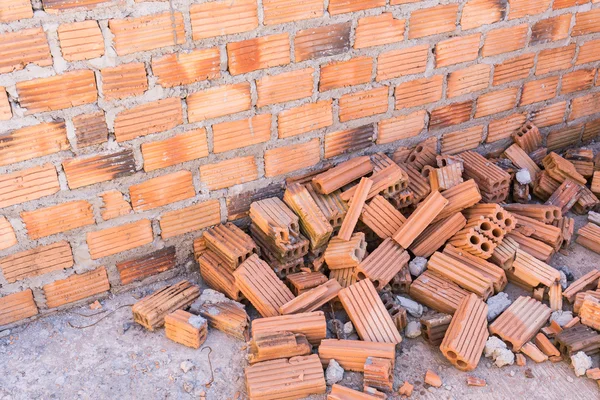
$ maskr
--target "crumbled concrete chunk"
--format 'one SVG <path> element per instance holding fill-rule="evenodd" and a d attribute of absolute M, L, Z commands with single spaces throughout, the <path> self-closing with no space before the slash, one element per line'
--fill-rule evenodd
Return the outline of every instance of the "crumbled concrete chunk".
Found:
<path fill-rule="evenodd" d="M 563 290 L 565 290 L 568 286 L 568 280 L 566 274 L 562 271 L 559 270 L 560 276 L 560 283 Z"/>
<path fill-rule="evenodd" d="M 410 315 L 414 317 L 420 318 L 424 312 L 423 307 L 422 305 L 418 303 L 413 300 L 403 297 L 399 296 L 397 296 L 397 300 L 400 305 L 405 308 Z"/>
<path fill-rule="evenodd" d="M 485 357 L 492 357 L 493 354 L 496 349 L 506 349 L 507 347 L 506 343 L 504 342 L 500 339 L 494 336 L 490 336 L 486 342 L 486 344 L 484 349 L 484 353 Z"/>
<path fill-rule="evenodd" d="M 425 270 L 426 269 L 427 259 L 423 257 L 415 257 L 414 259 L 409 262 L 409 269 L 410 273 L 412 276 L 417 277 L 421 275 Z"/>
<path fill-rule="evenodd" d="M 188 319 L 188 322 L 194 327 L 198 329 L 202 327 L 207 325 L 207 320 L 201 316 L 197 315 L 194 315 Z"/>
<path fill-rule="evenodd" d="M 527 184 L 531 183 L 531 176 L 528 170 L 526 169 L 520 169 L 516 174 L 516 178 L 519 183 L 523 185 L 527 185 Z"/>
<path fill-rule="evenodd" d="M 420 322 L 416 321 L 413 321 L 409 322 L 405 330 L 405 336 L 409 338 L 415 338 L 421 335 L 421 326 Z"/>
<path fill-rule="evenodd" d="M 182 370 L 185 374 L 186 373 L 196 366 L 190 361 L 188 360 L 184 361 L 180 364 L 181 371 Z"/>
<path fill-rule="evenodd" d="M 554 311 L 551 315 L 550 320 L 550 322 L 555 321 L 562 327 L 573 319 L 573 315 L 571 311 L 567 311 L 559 310 L 558 311 Z"/>
<path fill-rule="evenodd" d="M 498 367 L 502 367 L 506 365 L 512 365 L 515 360 L 515 356 L 513 352 L 508 349 L 501 349 L 499 348 L 493 351 L 492 357 L 495 361 L 494 364 Z"/>
<path fill-rule="evenodd" d="M 355 332 L 354 327 L 351 321 L 347 321 L 343 326 L 343 331 L 346 336 L 348 336 Z"/>
<path fill-rule="evenodd" d="M 336 360 L 331 359 L 326 370 L 326 379 L 327 385 L 332 385 L 342 380 L 344 374 L 344 370 Z"/>
<path fill-rule="evenodd" d="M 571 356 L 571 362 L 573 367 L 575 371 L 576 376 L 584 376 L 587 370 L 592 367 L 592 359 L 587 354 L 581 351 Z"/>
<path fill-rule="evenodd" d="M 488 298 L 487 302 L 488 306 L 488 310 L 487 321 L 493 321 L 497 317 L 505 310 L 510 306 L 511 302 L 506 293 L 501 292 L 496 295 Z"/>

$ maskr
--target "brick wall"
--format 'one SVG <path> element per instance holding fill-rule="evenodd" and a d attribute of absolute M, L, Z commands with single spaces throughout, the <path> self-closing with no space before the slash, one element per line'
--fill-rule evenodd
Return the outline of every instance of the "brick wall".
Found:
<path fill-rule="evenodd" d="M 284 178 L 342 160 L 348 153 L 386 151 L 434 136 L 440 138 L 441 150 L 452 153 L 476 147 L 488 152 L 502 146 L 511 132 L 529 118 L 542 128 L 550 146 L 590 140 L 600 134 L 600 80 L 597 69 L 600 58 L 600 0 L 227 0 L 223 1 L 179 0 L 148 2 L 141 0 L 9 0 L 0 3 L 0 294 L 0 326 L 113 290 L 119 290 L 195 267 L 192 255 L 193 242 L 208 225 L 243 218 L 251 200 L 280 193 Z"/>

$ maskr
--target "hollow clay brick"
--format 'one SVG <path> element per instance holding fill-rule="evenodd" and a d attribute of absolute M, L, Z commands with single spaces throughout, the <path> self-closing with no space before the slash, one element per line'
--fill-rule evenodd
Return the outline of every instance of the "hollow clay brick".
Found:
<path fill-rule="evenodd" d="M 552 151 L 542 161 L 544 168 L 552 178 L 562 183 L 566 179 L 570 179 L 579 184 L 585 185 L 587 181 L 582 175 L 577 172 L 573 164 L 567 160 Z"/>
<path fill-rule="evenodd" d="M 380 398 L 369 394 L 348 388 L 338 384 L 333 384 L 331 391 L 327 396 L 327 400 L 373 400 Z"/>
<path fill-rule="evenodd" d="M 288 184 L 283 198 L 284 202 L 298 215 L 301 230 L 311 242 L 311 248 L 318 248 L 326 245 L 330 238 L 333 231 L 333 228 L 306 188 L 299 183 Z"/>
<path fill-rule="evenodd" d="M 521 147 L 517 144 L 513 144 L 508 148 L 504 152 L 505 156 L 517 167 L 521 169 L 526 169 L 530 174 L 532 182 L 534 181 L 537 174 L 541 172 L 540 168 L 537 165 Z"/>
<path fill-rule="evenodd" d="M 481 216 L 476 216 L 468 219 L 464 229 L 473 228 L 478 233 L 482 235 L 486 238 L 490 240 L 497 245 L 503 240 L 505 233 L 504 229 L 498 224 L 487 217 Z"/>
<path fill-rule="evenodd" d="M 217 224 L 221 221 L 220 212 L 220 204 L 218 199 L 214 199 L 196 203 L 190 206 L 166 212 L 161 216 L 160 220 L 161 238 L 166 239 L 172 237 L 199 230 Z"/>
<path fill-rule="evenodd" d="M 393 292 L 397 294 L 400 293 L 408 293 L 410 289 L 412 282 L 412 278 L 407 264 L 405 264 L 398 274 L 393 277 L 389 284 L 391 287 Z"/>
<path fill-rule="evenodd" d="M 345 288 L 355 283 L 356 281 L 356 276 L 355 271 L 356 267 L 352 267 L 348 268 L 331 269 L 329 275 L 329 279 L 336 279 L 341 286 Z"/>
<path fill-rule="evenodd" d="M 308 252 L 309 246 L 309 241 L 300 234 L 296 237 L 291 237 L 291 241 L 288 243 L 277 243 L 272 237 L 268 236 L 259 228 L 255 225 L 251 223 L 250 230 L 252 238 L 261 250 L 261 254 L 272 262 L 277 262 L 280 264 L 284 264 L 302 257 Z"/>
<path fill-rule="evenodd" d="M 331 239 L 325 251 L 324 255 L 325 261 L 331 270 L 338 269 L 343 269 L 351 267 L 356 267 L 363 259 L 366 253 L 366 248 L 367 244 L 365 240 L 365 235 L 361 232 L 355 232 L 348 242 L 336 236 Z"/>
<path fill-rule="evenodd" d="M 248 361 L 250 364 L 282 358 L 288 358 L 298 356 L 306 356 L 311 354 L 312 347 L 304 335 L 285 331 L 283 332 L 275 332 L 255 335 L 250 342 L 249 347 Z"/>
<path fill-rule="evenodd" d="M 578 314 L 581 308 L 581 306 L 586 297 L 592 297 L 600 300 L 600 289 L 596 289 L 598 290 L 589 290 L 578 292 L 575 296 L 573 303 L 572 301 L 573 307 L 573 313 Z"/>
<path fill-rule="evenodd" d="M 562 214 L 560 208 L 552 205 L 534 204 L 506 204 L 501 207 L 514 214 L 531 218 L 547 224 L 552 223 L 556 220 L 562 218 Z"/>
<path fill-rule="evenodd" d="M 592 193 L 590 189 L 585 186 L 581 186 L 579 197 L 572 207 L 572 209 L 575 213 L 580 215 L 584 215 L 593 210 L 597 208 L 600 203 L 600 201 L 596 195 Z"/>
<path fill-rule="evenodd" d="M 405 172 L 396 164 L 392 164 L 374 172 L 369 178 L 372 182 L 372 185 L 367 195 L 367 201 L 380 193 L 388 196 L 405 189 L 408 184 L 408 178 Z M 358 186 L 354 186 L 340 194 L 342 199 L 350 202 L 353 198 Z"/>
<path fill-rule="evenodd" d="M 416 279 L 410 287 L 410 296 L 415 300 L 439 312 L 450 314 L 454 314 L 460 303 L 469 293 L 454 282 L 432 271 L 427 270 Z"/>
<path fill-rule="evenodd" d="M 332 168 L 316 176 L 311 180 L 314 186 L 321 194 L 329 194 L 358 179 L 373 171 L 373 166 L 368 156 L 363 156 L 361 157 L 355 157 Z"/>
<path fill-rule="evenodd" d="M 416 238 L 409 248 L 412 253 L 416 256 L 428 258 L 437 250 L 441 247 L 455 234 L 464 227 L 466 223 L 466 218 L 460 213 L 458 212 L 453 215 L 431 224 Z"/>
<path fill-rule="evenodd" d="M 435 168 L 430 171 L 429 176 L 430 183 L 432 190 L 444 191 L 453 187 L 463 182 L 462 173 L 462 166 L 459 164 L 454 164 L 443 167 Z"/>
<path fill-rule="evenodd" d="M 579 244 L 597 253 L 600 253 L 600 227 L 590 222 L 578 230 L 578 235 L 576 241 Z"/>
<path fill-rule="evenodd" d="M 218 254 L 222 260 L 226 260 L 228 267 L 233 271 L 244 261 L 253 254 L 257 253 L 257 247 L 252 238 L 232 223 L 220 224 L 204 232 L 203 235 L 207 248 Z"/>
<path fill-rule="evenodd" d="M 412 243 L 440 213 L 449 202 L 449 201 L 438 192 L 432 192 L 424 201 L 419 204 L 415 211 L 411 214 L 407 220 L 394 235 L 393 239 L 404 248 L 408 248 Z"/>
<path fill-rule="evenodd" d="M 496 244 L 473 228 L 467 228 L 465 227 L 454 235 L 448 242 L 450 244 L 459 248 L 464 251 L 484 259 L 490 258 L 496 246 Z"/>
<path fill-rule="evenodd" d="M 493 263 L 500 267 L 504 270 L 509 270 L 513 263 L 516 256 L 516 253 L 519 248 L 519 244 L 509 237 L 505 237 L 503 240 L 494 250 L 491 257 L 488 260 Z"/>
<path fill-rule="evenodd" d="M 4 142 L 0 152 L 0 165 L 4 166 L 7 165 L 68 150 L 70 147 L 67 137 L 66 124 L 62 119 L 57 121 L 38 124 L 8 131 L 2 134 Z"/>
<path fill-rule="evenodd" d="M 452 320 L 452 315 L 441 313 L 432 314 L 424 316 L 419 320 L 423 329 L 422 334 L 423 338 L 430 344 L 434 346 L 439 346 L 443 340 L 446 332 Z"/>
<path fill-rule="evenodd" d="M 577 294 L 584 291 L 588 290 L 595 289 L 600 281 L 600 270 L 596 269 L 590 271 L 575 281 L 570 284 L 567 289 L 562 293 L 565 298 L 569 303 L 573 303 Z"/>
<path fill-rule="evenodd" d="M 435 140 L 431 140 L 427 139 L 419 144 L 412 150 L 407 159 L 406 163 L 418 170 L 422 170 L 426 165 L 433 166 L 436 164 L 437 147 L 437 139 Z"/>
<path fill-rule="evenodd" d="M 548 200 L 553 193 L 558 189 L 561 183 L 550 177 L 547 171 L 543 170 L 542 172 L 538 174 L 535 181 L 534 180 L 533 192 L 535 196 L 543 200 Z"/>
<path fill-rule="evenodd" d="M 292 237 L 297 237 L 299 234 L 299 218 L 278 198 L 275 197 L 254 202 L 250 205 L 250 217 L 254 225 L 258 227 L 268 236 L 274 239 L 278 243 L 289 243 Z"/>
<path fill-rule="evenodd" d="M 114 67 L 109 67 L 101 69 L 102 87 L 102 92 L 103 98 L 107 101 L 111 101 L 129 97 L 142 95 L 148 88 L 148 80 L 144 62 L 132 63 L 124 64 Z"/>
<path fill-rule="evenodd" d="M 376 290 L 380 290 L 390 282 L 396 274 L 398 274 L 403 267 L 407 265 L 410 259 L 410 255 L 392 239 L 386 239 L 370 254 L 359 264 L 355 271 L 358 280 L 371 279 Z"/>
<path fill-rule="evenodd" d="M 393 388 L 393 367 L 394 363 L 390 358 L 368 357 L 364 366 L 364 378 L 363 382 L 364 386 L 372 387 L 384 391 L 391 391 Z"/>
<path fill-rule="evenodd" d="M 546 263 L 550 260 L 554 253 L 554 249 L 553 248 L 538 240 L 525 236 L 518 232 L 515 231 L 508 234 L 507 237 L 511 239 L 516 242 L 521 250 Z"/>
<path fill-rule="evenodd" d="M 140 281 L 146 278 L 175 268 L 177 263 L 176 258 L 176 251 L 174 246 L 170 246 L 145 255 L 142 257 L 117 263 L 116 267 L 119 273 L 121 283 L 125 285 L 136 281 Z"/>
<path fill-rule="evenodd" d="M 298 272 L 300 273 L 291 274 L 286 276 L 286 281 L 292 292 L 297 296 L 327 282 L 328 281 L 327 277 L 320 272 Z"/>
<path fill-rule="evenodd" d="M 485 204 L 477 204 L 464 210 L 463 213 L 468 219 L 473 217 L 482 216 L 488 218 L 492 221 L 497 224 L 508 233 L 516 226 L 516 219 L 514 215 L 502 207 L 497 204 Z"/>
<path fill-rule="evenodd" d="M 562 354 L 570 356 L 579 352 L 582 351 L 589 355 L 600 353 L 600 335 L 594 330 L 582 324 L 577 324 L 572 327 L 564 330 L 556 336 L 556 344 Z"/>
<path fill-rule="evenodd" d="M 381 299 L 384 305 L 391 317 L 395 325 L 399 332 L 401 332 L 407 327 L 408 321 L 407 310 L 403 307 L 399 306 L 396 302 L 394 296 L 389 292 L 385 291 L 381 293 Z"/>
<path fill-rule="evenodd" d="M 132 210 L 131 206 L 128 201 L 125 200 L 122 193 L 116 190 L 111 190 L 104 192 L 99 195 L 102 199 L 101 217 L 105 220 L 113 219 L 120 216 L 129 214 Z"/>
<path fill-rule="evenodd" d="M 51 272 L 64 270 L 72 267 L 74 263 L 71 246 L 66 240 L 40 246 L 4 257 L 0 259 L 0 268 L 4 277 L 8 283 L 13 283 L 31 277 L 39 276 Z"/>
<path fill-rule="evenodd" d="M 487 324 L 487 318 L 488 306 L 473 293 L 463 299 L 454 315 L 441 344 L 440 348 L 445 357 L 457 368 L 462 371 L 470 371 L 476 368 L 486 343 L 488 337 Z"/>
<path fill-rule="evenodd" d="M 570 179 L 565 179 L 551 194 L 545 204 L 559 207 L 564 216 L 577 202 L 582 194 L 582 186 L 574 182 Z"/>
<path fill-rule="evenodd" d="M 363 372 L 365 363 L 369 357 L 374 357 L 386 359 L 395 360 L 395 345 L 391 343 L 382 343 L 366 341 L 328 339 L 322 341 L 318 349 L 319 356 L 321 360 L 322 365 L 326 367 L 331 359 L 335 360 L 346 370 L 358 372 Z"/>
<path fill-rule="evenodd" d="M 516 255 L 516 257 L 511 267 L 510 271 L 515 277 L 533 287 L 543 285 L 549 288 L 561 279 L 559 271 L 547 264 L 534 257 L 525 251 L 518 249 Z"/>
<path fill-rule="evenodd" d="M 11 224 L 6 217 L 0 217 L 0 250 L 4 250 L 9 248 L 13 246 L 18 243 L 14 230 Z"/>
<path fill-rule="evenodd" d="M 203 319 L 200 328 L 190 323 L 190 318 L 198 318 L 192 314 L 180 309 L 169 314 L 164 317 L 165 325 L 165 331 L 166 337 L 176 342 L 192 348 L 197 349 L 205 342 L 207 335 L 207 322 Z"/>
<path fill-rule="evenodd" d="M 513 186 L 512 197 L 513 203 L 527 203 L 531 197 L 530 191 L 531 192 L 529 184 L 521 184 L 515 179 L 512 184 Z"/>
<path fill-rule="evenodd" d="M 476 294 L 486 300 L 494 292 L 492 280 L 487 277 L 480 272 L 465 264 L 443 253 L 437 252 L 429 259 L 427 266 L 428 270 L 434 272 L 455 283 L 464 289 Z"/>
<path fill-rule="evenodd" d="M 338 238 L 348 241 L 351 239 L 352 233 L 355 227 L 372 185 L 373 184 L 371 180 L 367 178 L 361 178 L 361 180 L 357 187 L 355 195 L 353 196 L 349 206 L 348 211 L 343 221 L 338 234 Z"/>
<path fill-rule="evenodd" d="M 200 267 L 200 273 L 205 283 L 212 288 L 223 293 L 233 300 L 240 300 L 242 296 L 240 291 L 235 282 L 235 278 L 230 267 L 228 265 L 228 261 L 224 259 L 218 254 L 213 251 L 206 248 L 199 257 L 198 260 Z"/>
<path fill-rule="evenodd" d="M 249 340 L 249 330 L 250 320 L 242 304 L 234 302 L 227 302 L 211 303 L 205 302 L 199 310 L 199 314 L 207 320 L 210 327 L 221 331 L 245 342 Z"/>
<path fill-rule="evenodd" d="M 0 326 L 4 326 L 33 316 L 38 314 L 38 309 L 35 303 L 32 290 L 27 288 L 26 290 L 0 297 Z"/>
<path fill-rule="evenodd" d="M 405 171 L 409 179 L 408 188 L 413 194 L 413 199 L 412 203 L 417 204 L 428 195 L 429 195 L 431 191 L 431 187 L 429 183 L 429 180 L 421 175 L 420 172 L 413 167 L 407 164 L 400 164 L 399 166 Z"/>
<path fill-rule="evenodd" d="M 394 235 L 406 220 L 404 216 L 387 200 L 383 196 L 377 195 L 373 199 L 363 206 L 363 209 L 361 213 L 360 220 L 366 225 L 378 236 L 382 239 L 388 238 Z"/>
<path fill-rule="evenodd" d="M 541 241 L 556 249 L 560 248 L 561 242 L 561 236 L 562 232 L 560 228 L 539 221 L 525 216 L 518 215 L 516 216 L 517 228 L 523 228 L 531 233 L 528 236 Z"/>
<path fill-rule="evenodd" d="M 460 156 L 464 161 L 464 175 L 466 179 L 474 179 L 481 190 L 489 193 L 495 190 L 508 186 L 510 179 L 510 175 L 479 154 L 472 151 L 467 151 L 460 154 Z"/>
<path fill-rule="evenodd" d="M 286 315 L 264 318 L 258 318 L 252 321 L 252 335 L 262 334 L 266 334 L 279 331 L 287 331 L 305 335 L 310 344 L 318 346 L 322 340 L 326 338 L 327 330 L 325 315 L 322 311 L 313 311 L 315 312 Z"/>
<path fill-rule="evenodd" d="M 311 196 L 335 230 L 340 227 L 348 209 L 348 205 L 340 199 L 341 191 L 337 190 L 327 195 L 321 194 L 315 190 L 314 186 L 310 183 L 306 183 L 305 186 Z"/>
<path fill-rule="evenodd" d="M 444 248 L 443 253 L 468 266 L 477 271 L 493 282 L 493 286 L 496 293 L 502 291 L 505 287 L 507 283 L 507 278 L 503 269 L 481 258 L 462 251 L 448 243 Z"/>
<path fill-rule="evenodd" d="M 468 208 L 476 204 L 483 199 L 478 187 L 474 180 L 470 179 L 447 190 L 442 193 L 443 197 L 449 201 L 441 212 L 436 217 L 433 222 L 435 222 Z"/>
<path fill-rule="evenodd" d="M 281 315 L 310 312 L 318 309 L 326 303 L 334 299 L 342 288 L 336 279 L 331 279 L 323 284 L 304 292 L 293 299 L 282 305 L 279 309 Z"/>
<path fill-rule="evenodd" d="M 489 327 L 490 333 L 498 336 L 511 345 L 513 351 L 518 351 L 526 343 L 531 340 L 536 333 L 545 325 L 551 313 L 550 308 L 538 301 L 530 297 L 521 296 L 511 304 Z"/>
<path fill-rule="evenodd" d="M 151 223 L 148 219 L 143 219 L 138 221 L 108 228 L 98 231 L 88 232 L 86 238 L 91 258 L 95 260 L 104 257 L 112 255 L 141 246 L 152 243 L 153 237 Z"/>

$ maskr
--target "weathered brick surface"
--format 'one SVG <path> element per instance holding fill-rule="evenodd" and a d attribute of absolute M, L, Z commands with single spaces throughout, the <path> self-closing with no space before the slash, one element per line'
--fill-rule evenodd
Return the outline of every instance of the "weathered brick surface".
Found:
<path fill-rule="evenodd" d="M 100 72 L 102 79 L 102 93 L 105 99 L 110 101 L 132 96 L 137 96 L 143 94 L 148 88 L 148 80 L 146 77 L 146 68 L 144 63 L 132 63 L 120 65 L 117 67 L 103 68 Z"/>
<path fill-rule="evenodd" d="M 163 206 L 167 204 L 183 200 L 194 197 L 195 191 L 192 181 L 192 173 L 189 171 L 179 171 L 177 172 L 160 176 L 130 187 L 129 189 L 132 207 L 136 211 L 143 211 Z"/>
<path fill-rule="evenodd" d="M 43 289 L 46 300 L 46 304 L 48 308 L 53 308 L 68 304 L 108 291 L 110 287 L 106 270 L 103 266 L 94 270 L 85 273 L 72 275 L 68 278 L 62 280 L 58 280 L 54 282 L 43 286 Z"/>
<path fill-rule="evenodd" d="M 97 22 L 92 20 L 60 25 L 57 31 L 60 43 L 62 54 L 65 59 L 69 61 L 75 61 L 91 59 L 99 57 L 104 54 L 104 40 L 99 26 Z"/>
<path fill-rule="evenodd" d="M 0 87 L 0 121 L 4 121 L 9 120 L 12 118 L 12 112 L 7 93 L 4 87 Z"/>
<path fill-rule="evenodd" d="M 76 137 L 77 146 L 80 148 L 102 143 L 107 141 L 108 133 L 108 129 L 105 118 L 105 115 L 102 111 L 89 114 L 82 114 L 74 117 L 72 121 L 74 126 Z"/>
<path fill-rule="evenodd" d="M 193 4 L 190 8 L 190 13 L 194 40 L 198 40 L 217 36 L 234 34 L 252 30 L 258 26 L 258 14 L 256 1 L 252 0 L 222 0 L 224 1 L 207 2 L 200 4 Z"/>
<path fill-rule="evenodd" d="M 258 178 L 258 171 L 255 157 L 251 156 L 236 158 L 230 159 L 216 163 L 204 165 L 200 167 L 200 180 L 211 190 L 220 189 L 252 181 Z"/>
<path fill-rule="evenodd" d="M 0 259 L 0 268 L 7 282 L 12 283 L 23 279 L 69 268 L 73 266 L 73 259 L 69 242 L 62 241 L 20 252 Z"/>
<path fill-rule="evenodd" d="M 251 39 L 245 41 L 228 43 L 227 45 L 228 65 L 231 74 L 236 75 L 276 66 L 287 65 L 290 61 L 290 45 L 288 33 L 283 33 Z"/>
<path fill-rule="evenodd" d="M 41 27 L 11 32 L 3 33 L 0 37 L 0 73 L 6 73 L 22 69 L 29 63 L 33 63 L 42 66 L 48 66 L 52 65 L 52 60 L 46 35 Z M 2 7 L 9 2 L 0 5 Z"/>
<path fill-rule="evenodd" d="M 298 135 L 312 131 L 332 125 L 333 121 L 332 100 L 325 100 L 314 103 L 310 103 L 294 108 L 283 111 L 278 116 L 278 134 L 279 138 L 284 138 Z"/>
<path fill-rule="evenodd" d="M 44 123 L 11 131 L 0 135 L 0 166 L 3 166 L 22 161 L 55 153 L 60 151 L 69 149 L 66 127 L 64 121 L 56 121 L 58 122 Z"/>
<path fill-rule="evenodd" d="M 10 0 L 12 1 L 7 1 L 0 4 L 0 22 L 4 23 L 18 20 L 26 18 L 30 18 L 33 16 L 33 12 L 30 0 Z"/>
<path fill-rule="evenodd" d="M 179 98 L 169 98 L 140 105 L 129 109 L 118 114 L 115 119 L 114 126 L 114 130 L 117 141 L 125 141 L 133 139 L 137 137 L 168 130 L 180 125 L 183 121 L 183 114 L 181 102 Z"/>
<path fill-rule="evenodd" d="M 65 160 L 62 165 L 65 173 L 67 177 L 67 181 L 70 188 L 73 189 L 130 175 L 135 173 L 136 169 L 132 151 L 130 150 L 124 150 L 120 152 L 111 154 Z"/>
<path fill-rule="evenodd" d="M 210 49 L 200 49 L 187 53 L 174 53 L 161 57 L 153 58 L 152 63 L 152 68 L 154 75 L 158 77 L 158 83 L 164 87 L 170 87 L 184 85 L 199 81 L 218 78 L 220 75 L 220 52 L 218 48 L 212 48 Z"/>
<path fill-rule="evenodd" d="M 10 173 L 0 175 L 0 208 L 22 203 L 37 199 L 57 193 L 60 189 L 56 170 L 53 165 L 48 163 L 41 166 L 34 167 Z"/>
<path fill-rule="evenodd" d="M 168 238 L 208 227 L 220 223 L 220 209 L 219 202 L 215 200 L 211 200 L 206 202 L 201 203 L 178 210 L 170 211 L 164 214 L 160 220 L 161 234 L 162 238 Z"/>
<path fill-rule="evenodd" d="M 9 248 L 18 243 L 14 230 L 12 226 L 8 220 L 4 217 L 0 217 L 0 250 L 4 250 Z"/>
<path fill-rule="evenodd" d="M 295 57 L 297 62 L 320 57 L 329 56 L 342 53 L 346 51 L 350 48 L 350 41 L 351 23 L 345 23 L 304 30 L 297 33 L 294 40 L 295 52 Z"/>
<path fill-rule="evenodd" d="M 404 34 L 406 21 L 403 19 L 397 19 L 390 13 L 384 13 L 378 16 L 359 18 L 356 30 L 354 48 L 358 49 L 368 47 L 388 44 L 404 40 Z"/>
<path fill-rule="evenodd" d="M 54 206 L 38 209 L 34 211 L 22 212 L 21 217 L 25 224 L 28 234 L 32 239 L 36 239 L 88 225 L 95 224 L 91 203 L 81 200 L 61 204 Z"/>

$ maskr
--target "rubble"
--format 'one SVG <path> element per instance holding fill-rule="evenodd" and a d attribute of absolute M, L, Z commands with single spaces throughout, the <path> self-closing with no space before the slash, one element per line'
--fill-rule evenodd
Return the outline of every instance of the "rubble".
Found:
<path fill-rule="evenodd" d="M 284 330 L 279 332 L 265 333 L 254 334 L 249 346 L 248 360 L 250 364 L 282 358 L 290 358 L 296 356 L 305 356 L 311 354 L 312 348 L 303 334 L 295 334 Z"/>
<path fill-rule="evenodd" d="M 399 296 L 395 297 L 400 305 L 400 306 L 404 307 L 411 316 L 419 318 L 423 313 L 423 306 L 416 302 L 412 300 L 405 297 Z"/>
<path fill-rule="evenodd" d="M 425 328 L 421 332 L 426 341 L 435 346 L 439 346 L 441 344 L 452 319 L 451 315 L 440 313 L 425 316 L 420 319 L 420 323 Z"/>
<path fill-rule="evenodd" d="M 194 315 L 182 310 L 177 310 L 164 317 L 165 325 L 165 333 L 166 337 L 176 342 L 192 348 L 197 349 L 203 344 L 207 337 L 207 321 L 203 317 Z"/>
<path fill-rule="evenodd" d="M 584 376 L 589 369 L 592 368 L 593 363 L 591 358 L 582 351 L 575 354 L 571 355 L 571 364 L 574 369 L 576 376 Z"/>
<path fill-rule="evenodd" d="M 404 335 L 408 338 L 415 338 L 421 335 L 421 323 L 417 321 L 412 321 L 410 322 L 409 322 L 405 329 Z"/>
<path fill-rule="evenodd" d="M 398 394 L 401 396 L 411 397 L 414 387 L 415 386 L 411 384 L 407 381 L 405 381 L 401 387 L 399 389 Z"/>
<path fill-rule="evenodd" d="M 323 366 L 328 366 L 330 359 L 335 359 L 345 370 L 362 372 L 368 357 L 374 357 L 395 360 L 395 344 L 391 343 L 382 343 L 352 340 L 324 339 L 317 350 Z"/>
<path fill-rule="evenodd" d="M 488 313 L 487 317 L 488 323 L 492 321 L 511 305 L 511 302 L 508 297 L 508 293 L 501 292 L 487 299 Z"/>
<path fill-rule="evenodd" d="M 442 381 L 440 377 L 436 374 L 430 370 L 427 370 L 424 380 L 425 383 L 431 386 L 438 388 L 442 386 Z"/>
<path fill-rule="evenodd" d="M 417 277 L 419 276 L 425 271 L 427 263 L 427 259 L 424 257 L 420 257 L 418 256 L 413 259 L 408 263 L 410 273 L 413 277 Z"/>
<path fill-rule="evenodd" d="M 325 374 L 327 385 L 333 385 L 339 382 L 343 379 L 344 373 L 345 371 L 335 359 L 330 359 Z"/>

